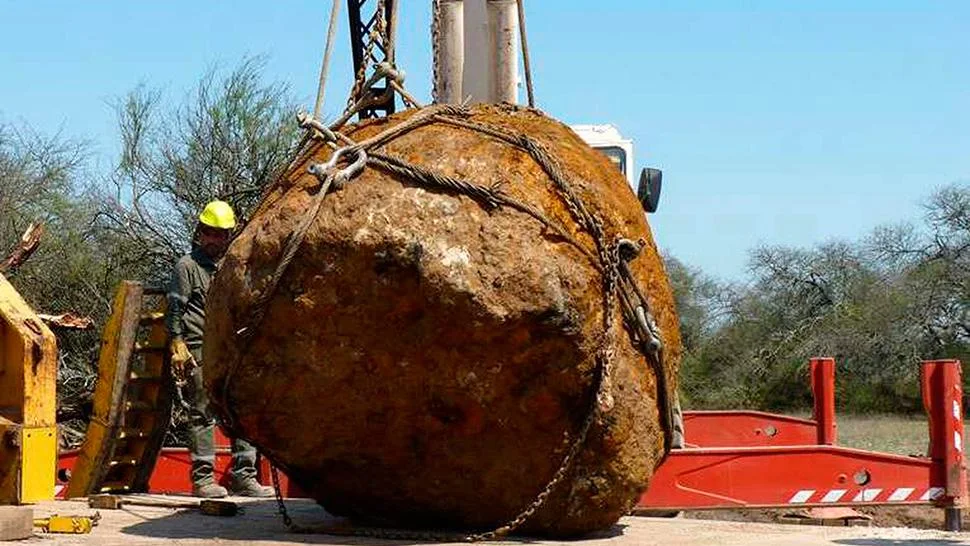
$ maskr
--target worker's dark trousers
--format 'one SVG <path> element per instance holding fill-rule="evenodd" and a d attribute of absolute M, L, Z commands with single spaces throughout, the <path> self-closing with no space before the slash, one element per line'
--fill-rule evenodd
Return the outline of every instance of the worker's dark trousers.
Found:
<path fill-rule="evenodd" d="M 214 437 L 216 422 L 210 407 L 203 381 L 202 365 L 192 370 L 190 379 L 185 388 L 185 398 L 190 407 L 188 414 L 189 446 L 192 464 L 191 477 L 194 485 L 201 486 L 214 481 L 214 470 L 215 456 Z M 232 474 L 234 482 L 243 482 L 256 477 L 256 450 L 252 445 L 241 439 L 234 438 L 231 445 L 232 459 Z M 191 352 L 196 361 L 201 364 L 201 349 L 192 349 Z"/>

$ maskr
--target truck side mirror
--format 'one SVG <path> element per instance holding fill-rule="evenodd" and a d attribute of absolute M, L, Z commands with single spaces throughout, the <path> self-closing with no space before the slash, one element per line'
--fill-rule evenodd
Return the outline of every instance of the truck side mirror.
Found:
<path fill-rule="evenodd" d="M 662 185 L 662 171 L 654 168 L 644 168 L 641 172 L 637 192 L 637 196 L 645 212 L 650 213 L 654 213 L 658 208 Z"/>

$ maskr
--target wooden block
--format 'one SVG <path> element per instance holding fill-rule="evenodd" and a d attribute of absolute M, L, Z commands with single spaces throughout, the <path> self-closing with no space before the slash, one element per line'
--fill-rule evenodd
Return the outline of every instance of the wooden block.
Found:
<path fill-rule="evenodd" d="M 206 500 L 202 500 L 199 505 L 200 512 L 205 515 L 227 517 L 231 517 L 238 514 L 238 505 L 232 501 L 210 500 Z"/>
<path fill-rule="evenodd" d="M 89 507 L 95 509 L 102 509 L 111 510 L 120 509 L 123 503 L 123 501 L 119 496 L 108 494 L 89 495 L 88 501 Z"/>
<path fill-rule="evenodd" d="M 0 541 L 25 539 L 33 536 L 33 509 L 29 507 L 15 506 L 0 506 Z"/>

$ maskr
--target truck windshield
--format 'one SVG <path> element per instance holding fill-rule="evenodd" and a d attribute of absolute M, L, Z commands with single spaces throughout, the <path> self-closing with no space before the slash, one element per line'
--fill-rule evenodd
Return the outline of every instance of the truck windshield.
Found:
<path fill-rule="evenodd" d="M 622 148 L 614 146 L 607 146 L 603 147 L 596 147 L 596 149 L 605 155 L 620 171 L 625 177 L 626 173 L 626 153 Z"/>

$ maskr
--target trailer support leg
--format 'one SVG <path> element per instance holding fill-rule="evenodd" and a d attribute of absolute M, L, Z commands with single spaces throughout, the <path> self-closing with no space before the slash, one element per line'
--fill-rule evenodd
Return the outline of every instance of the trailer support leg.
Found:
<path fill-rule="evenodd" d="M 945 531 L 957 532 L 962 531 L 962 510 L 957 507 L 948 507 L 944 509 L 945 515 Z"/>

